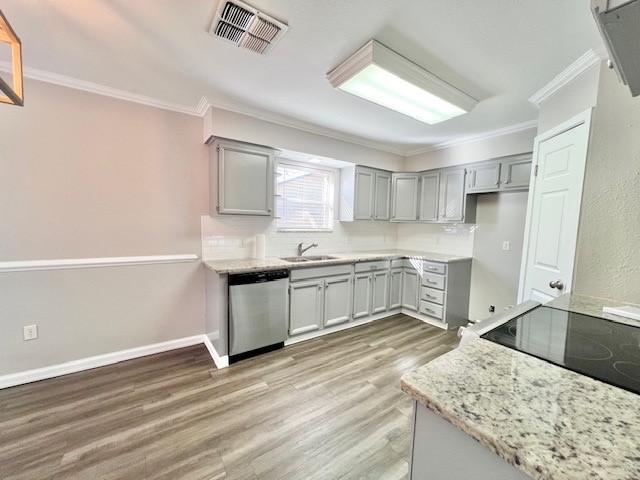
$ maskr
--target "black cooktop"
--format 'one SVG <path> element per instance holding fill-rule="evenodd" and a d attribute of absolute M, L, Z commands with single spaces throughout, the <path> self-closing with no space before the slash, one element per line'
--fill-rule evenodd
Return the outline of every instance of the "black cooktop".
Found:
<path fill-rule="evenodd" d="M 481 336 L 486 339 L 516 350 L 521 351 L 560 366 L 636 393 L 640 393 L 640 328 L 604 319 L 542 306 L 513 319 Z"/>

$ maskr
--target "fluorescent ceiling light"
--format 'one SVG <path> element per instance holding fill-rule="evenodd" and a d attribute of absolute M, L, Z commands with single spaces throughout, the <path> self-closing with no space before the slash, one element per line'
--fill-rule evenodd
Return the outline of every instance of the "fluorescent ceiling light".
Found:
<path fill-rule="evenodd" d="M 478 104 L 477 100 L 451 85 L 376 41 L 372 40 L 326 75 L 334 87 L 411 117 L 424 123 L 435 124 L 469 112 Z"/>

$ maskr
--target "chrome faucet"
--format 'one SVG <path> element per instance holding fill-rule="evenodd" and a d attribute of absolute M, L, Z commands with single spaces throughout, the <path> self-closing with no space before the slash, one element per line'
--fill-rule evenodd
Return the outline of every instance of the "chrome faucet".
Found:
<path fill-rule="evenodd" d="M 312 248 L 318 247 L 318 245 L 317 243 L 313 243 L 308 246 L 303 248 L 303 243 L 299 243 L 297 247 L 298 256 L 302 256 L 304 253 Z"/>

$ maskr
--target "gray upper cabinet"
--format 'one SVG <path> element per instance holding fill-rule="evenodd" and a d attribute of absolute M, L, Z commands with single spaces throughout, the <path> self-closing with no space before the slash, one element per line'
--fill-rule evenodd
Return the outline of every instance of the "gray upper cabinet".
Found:
<path fill-rule="evenodd" d="M 451 222 L 463 222 L 465 219 L 465 167 L 456 167 L 441 170 L 440 175 L 439 221 L 444 223 Z"/>
<path fill-rule="evenodd" d="M 354 213 L 354 220 L 368 220 L 373 218 L 374 188 L 375 190 L 375 172 L 374 170 L 362 167 L 356 167 L 355 178 Z"/>
<path fill-rule="evenodd" d="M 528 189 L 529 187 L 532 163 L 532 154 L 525 154 L 512 157 L 502 160 L 501 190 L 515 190 Z"/>
<path fill-rule="evenodd" d="M 417 221 L 418 196 L 419 174 L 395 173 L 392 176 L 392 192 L 391 221 L 397 222 L 406 221 Z"/>
<path fill-rule="evenodd" d="M 391 189 L 391 175 L 389 172 L 379 171 L 375 171 L 374 207 L 374 220 L 389 220 Z"/>
<path fill-rule="evenodd" d="M 421 175 L 420 180 L 420 199 L 419 220 L 427 222 L 438 222 L 439 200 L 440 172 L 438 171 L 433 171 Z"/>
<path fill-rule="evenodd" d="M 273 208 L 273 198 L 274 176 L 273 172 L 274 158 L 274 150 L 268 148 L 231 141 L 223 140 L 216 140 L 213 145 L 213 157 L 217 157 L 217 169 L 212 165 L 211 172 L 218 172 L 218 195 L 216 209 L 219 214 L 272 216 Z M 210 203 L 214 203 L 213 197 Z"/>
<path fill-rule="evenodd" d="M 467 184 L 466 193 L 481 193 L 498 191 L 500 187 L 500 177 L 501 165 L 499 161 L 492 161 L 479 164 L 467 166 Z"/>

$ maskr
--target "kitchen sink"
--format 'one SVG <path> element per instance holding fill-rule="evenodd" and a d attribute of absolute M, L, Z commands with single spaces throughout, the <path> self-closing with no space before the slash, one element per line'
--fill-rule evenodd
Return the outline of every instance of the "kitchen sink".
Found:
<path fill-rule="evenodd" d="M 285 261 L 295 263 L 299 263 L 311 261 L 318 261 L 335 259 L 336 257 L 324 255 L 319 256 L 291 257 L 284 257 L 280 259 Z"/>

